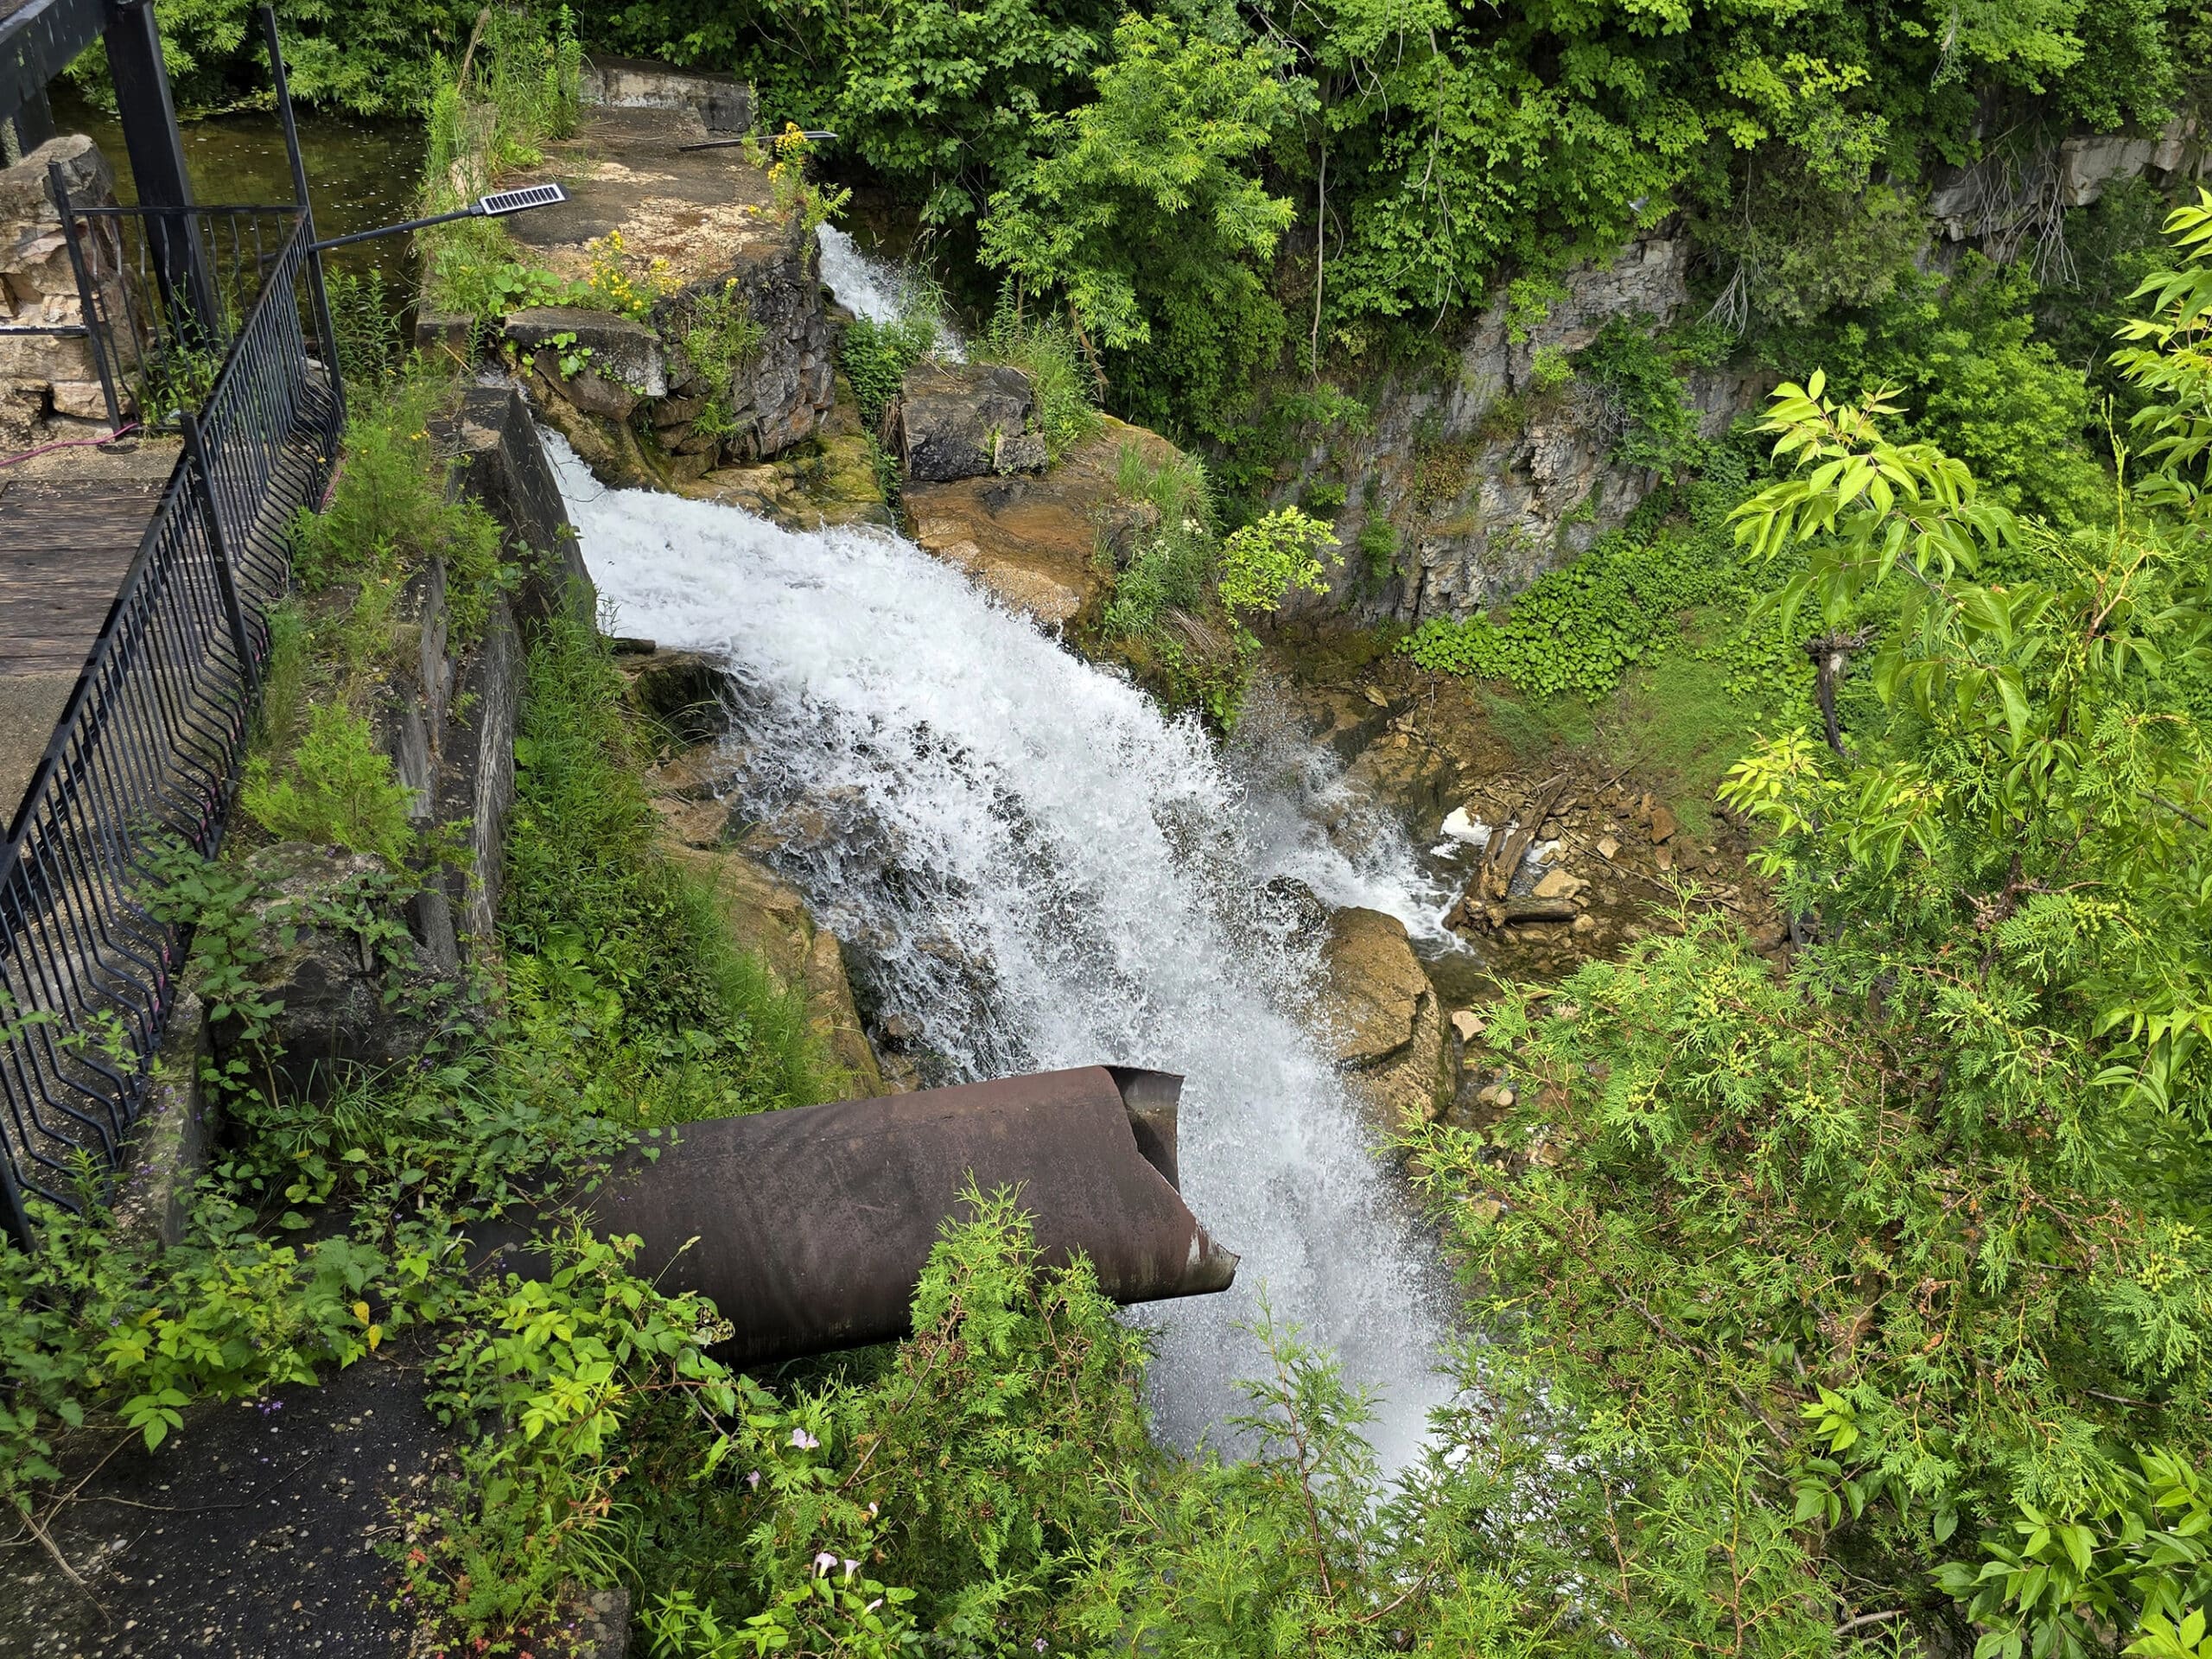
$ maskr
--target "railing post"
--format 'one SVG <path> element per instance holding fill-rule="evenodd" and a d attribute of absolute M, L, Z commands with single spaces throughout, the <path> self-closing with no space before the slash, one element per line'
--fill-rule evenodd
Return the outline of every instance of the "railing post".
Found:
<path fill-rule="evenodd" d="M 60 217 L 79 294 L 85 324 L 110 420 L 111 437 L 122 429 L 121 410 L 96 310 L 93 286 L 78 237 L 75 215 L 69 200 L 64 173 L 59 162 L 48 162 L 48 183 Z"/>
<path fill-rule="evenodd" d="M 289 94 L 288 74 L 283 55 L 278 27 L 273 6 L 264 3 L 259 10 L 297 202 L 305 232 L 309 279 L 322 355 L 343 423 L 344 391 L 321 251 L 317 248 L 308 180 Z"/>
<path fill-rule="evenodd" d="M 214 490 L 214 479 L 198 418 L 189 409 L 180 410 L 186 450 L 196 484 L 189 484 L 201 502 L 213 563 L 233 642 L 239 657 L 243 683 L 249 696 L 258 688 L 258 670 L 246 624 Z"/>
<path fill-rule="evenodd" d="M 121 124 L 140 203 L 149 209 L 192 209 L 194 202 L 151 0 L 105 0 L 108 22 L 104 37 Z M 220 340 L 223 315 L 197 219 L 191 212 L 156 212 L 149 213 L 146 226 L 165 308 L 193 318 L 204 341 Z"/>

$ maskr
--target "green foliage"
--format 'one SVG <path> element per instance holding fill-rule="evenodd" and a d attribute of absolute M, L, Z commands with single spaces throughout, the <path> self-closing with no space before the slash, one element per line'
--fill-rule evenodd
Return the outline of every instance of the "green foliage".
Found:
<path fill-rule="evenodd" d="M 1670 530 L 1645 543 L 1620 531 L 1601 538 L 1579 558 L 1544 575 L 1514 600 L 1502 621 L 1480 613 L 1463 621 L 1431 617 L 1398 647 L 1425 670 L 1505 681 L 1524 693 L 1543 696 L 1570 691 L 1593 699 L 1611 691 L 1627 669 L 1673 638 L 1677 614 L 1732 592 L 1741 582 L 1730 558 L 1711 537 Z"/>
<path fill-rule="evenodd" d="M 398 368 L 402 348 L 398 308 L 385 286 L 380 268 L 372 267 L 360 274 L 334 268 L 326 270 L 325 282 L 336 339 L 336 354 L 341 376 L 356 397 L 378 386 Z"/>
<path fill-rule="evenodd" d="M 328 0 L 277 0 L 291 95 L 302 103 L 334 105 L 361 116 L 407 116 L 419 110 L 431 81 L 434 53 L 458 51 L 478 7 L 449 0 L 398 0 L 397 3 L 364 8 Z M 258 0 L 155 0 L 164 60 L 180 109 L 195 112 L 269 105 L 270 81 L 258 18 Z M 69 75 L 92 99 L 111 108 L 114 99 L 103 45 L 96 45 L 70 67 Z"/>
<path fill-rule="evenodd" d="M 1052 315 L 1026 315 L 1003 298 L 988 327 L 969 346 L 972 360 L 1008 364 L 1021 370 L 1030 381 L 1038 420 L 1051 457 L 1055 461 L 1098 430 L 1100 423 L 1093 401 L 1095 378 L 1078 356 L 1077 341 L 1070 328 Z"/>
<path fill-rule="evenodd" d="M 518 1017 L 566 1029 L 568 1042 L 590 1053 L 610 1087 L 627 1079 L 629 1118 L 663 1124 L 810 1102 L 817 1095 L 816 1061 L 798 1007 L 774 987 L 757 959 L 734 947 L 712 895 L 664 860 L 657 848 L 658 820 L 644 792 L 639 737 L 621 710 L 620 679 L 604 644 L 588 627 L 560 620 L 531 652 L 516 753 L 517 782 L 503 896 L 502 933 Z"/>
<path fill-rule="evenodd" d="M 311 594 L 342 584 L 379 587 L 394 597 L 397 587 L 436 559 L 443 565 L 447 602 L 454 636 L 464 644 L 481 635 L 492 601 L 512 575 L 503 562 L 497 524 L 480 504 L 446 488 L 449 466 L 433 453 L 426 429 L 433 409 L 449 389 L 435 380 L 418 378 L 395 385 L 384 397 L 356 397 L 346 435 L 346 448 L 326 506 L 319 512 L 302 512 L 294 529 L 294 564 L 303 587 Z"/>
<path fill-rule="evenodd" d="M 1341 563 L 1341 556 L 1332 551 L 1337 541 L 1329 524 L 1296 508 L 1287 506 L 1233 531 L 1223 540 L 1217 592 L 1230 613 L 1276 613 L 1285 597 L 1294 590 L 1319 594 L 1327 593 L 1326 567 Z"/>
<path fill-rule="evenodd" d="M 2152 478 L 2127 516 L 2071 536 L 2012 513 L 1959 459 L 1889 431 L 1892 404 L 1838 404 L 1818 376 L 1777 391 L 1767 428 L 1789 474 L 1734 510 L 1747 560 L 1782 558 L 1768 607 L 1786 631 L 1813 626 L 1858 658 L 1830 741 L 1784 729 L 1741 760 L 1722 794 L 1764 835 L 1755 859 L 1810 941 L 1781 976 L 1717 912 L 1684 907 L 1666 936 L 1579 972 L 1551 995 L 1516 988 L 1489 1009 L 1481 1065 L 1514 1091 L 1495 1122 L 1422 1136 L 1421 1151 L 1502 1339 L 1478 1360 L 1505 1438 L 1545 1446 L 1542 1512 L 1582 1581 L 1617 1586 L 1606 1616 L 1627 1644 L 1797 1654 L 1875 1622 L 1916 1641 L 1952 1617 L 1936 1590 L 1970 1599 L 1981 1655 L 2183 1651 L 2202 1640 L 2203 1467 L 2212 1382 L 2212 1271 L 2202 1171 L 2212 988 L 2202 957 L 2212 750 L 2190 713 L 2212 630 L 2192 538 L 2143 501 L 2189 502 L 2185 472 Z M 2151 328 L 2126 371 L 2158 405 L 2186 376 L 2189 336 Z"/>
<path fill-rule="evenodd" d="M 2212 268 L 2204 258 L 2212 244 L 2212 192 L 2200 188 L 2198 203 L 2176 209 L 2166 222 L 2174 244 L 2191 256 L 2183 268 L 2149 274 L 2131 298 L 2150 300 L 2152 315 L 2126 323 L 2121 337 L 2139 343 L 2113 353 L 2113 363 L 2147 402 L 2132 418 L 2131 428 L 2143 436 L 2145 457 L 2158 465 L 2153 499 L 2197 521 L 2202 515 L 2203 480 L 2212 474 L 2212 369 L 2206 363 L 2202 343 L 2212 332 Z"/>
<path fill-rule="evenodd" d="M 906 372 L 931 353 L 936 344 L 936 327 L 927 317 L 914 316 L 884 323 L 861 316 L 847 325 L 840 342 L 840 364 L 852 385 L 863 424 L 872 434 L 880 426 L 885 409 L 899 393 Z"/>
<path fill-rule="evenodd" d="M 582 49 L 572 14 L 565 4 L 552 11 L 497 5 L 486 9 L 465 79 L 442 52 L 431 58 L 427 99 L 427 152 L 418 206 L 425 218 L 459 209 L 493 188 L 502 173 L 542 162 L 543 143 L 573 132 L 580 115 Z M 416 232 L 416 248 L 424 270 L 423 308 L 468 315 L 481 326 L 524 306 L 580 304 L 625 308 L 607 297 L 605 283 L 563 283 L 520 257 L 518 244 L 497 219 L 465 219 Z"/>
<path fill-rule="evenodd" d="M 1115 29 L 1115 58 L 1096 71 L 1096 100 L 1040 124 L 1043 153 L 993 198 L 982 232 L 982 257 L 1033 295 L 1063 294 L 1076 323 L 1113 362 L 1118 403 L 1135 417 L 1220 435 L 1250 372 L 1274 354 L 1284 320 L 1260 272 L 1294 214 L 1291 202 L 1268 194 L 1255 165 L 1269 142 L 1293 122 L 1311 97 L 1278 74 L 1281 54 L 1271 45 L 1228 46 L 1167 19 L 1129 14 Z"/>
<path fill-rule="evenodd" d="M 1712 448 L 1698 434 L 1698 411 L 1689 400 L 1682 373 L 1688 368 L 1709 366 L 1726 356 L 1726 342 L 1711 326 L 1686 330 L 1671 337 L 1660 334 L 1647 321 L 1618 316 L 1608 321 L 1592 344 L 1575 356 L 1573 367 L 1601 393 L 1606 425 L 1618 430 L 1610 452 L 1616 464 L 1658 471 L 1670 481 L 1704 465 Z"/>
<path fill-rule="evenodd" d="M 2139 1450 L 2134 1469 L 2123 1465 L 2077 1514 L 2049 1514 L 2024 1499 L 2017 1504 L 2012 1541 L 1993 1533 L 1981 1541 L 1986 1560 L 1978 1573 L 1967 1561 L 1947 1563 L 1937 1579 L 1986 1630 L 1976 1651 L 2012 1659 L 2031 1651 L 2078 1659 L 2108 1650 L 2103 1632 L 2142 1633 L 2125 1651 L 2164 1659 L 2194 1659 L 2212 1594 L 2212 1495 L 2206 1477 L 2183 1458 L 2164 1450 Z"/>
<path fill-rule="evenodd" d="M 1901 270 L 1887 300 L 1837 325 L 1770 341 L 1767 348 L 1821 361 L 1838 390 L 1851 398 L 1896 393 L 1904 433 L 1937 444 L 1966 462 L 2000 502 L 2067 528 L 2098 521 L 2112 512 L 2113 487 L 2088 441 L 2094 412 L 2086 377 L 2034 336 L 2035 287 L 2024 266 L 1999 267 L 1970 255 L 1948 278 Z"/>
<path fill-rule="evenodd" d="M 378 855 L 395 863 L 404 862 L 415 838 L 410 817 L 415 794 L 395 779 L 390 760 L 378 746 L 367 721 L 338 704 L 314 707 L 280 773 L 265 755 L 257 755 L 248 765 L 239 799 L 244 810 L 276 839 L 306 841 Z"/>
<path fill-rule="evenodd" d="M 409 1593 L 461 1642 L 505 1636 L 543 1612 L 568 1580 L 604 1580 L 611 1560 L 596 1548 L 606 1528 L 609 1495 L 622 1475 L 612 1455 L 640 1397 L 709 1425 L 737 1408 L 738 1381 L 702 1351 L 724 1324 L 703 1298 L 667 1295 L 627 1272 L 639 1245 L 636 1238 L 599 1239 L 578 1226 L 552 1237 L 550 1275 L 533 1281 L 513 1275 L 464 1284 L 446 1313 L 457 1326 L 432 1365 L 429 1404 L 444 1423 L 478 1429 L 462 1453 L 463 1475 L 439 1526 L 430 1510 L 418 1510 L 404 1541 L 397 1547 Z"/>
<path fill-rule="evenodd" d="M 1692 220 L 1700 241 L 1730 265 L 1729 280 L 1715 308 L 1739 327 L 1805 325 L 1833 311 L 1860 308 L 1884 302 L 1909 275 L 1927 236 L 1920 203 L 1892 187 L 1848 181 L 1841 189 L 1827 186 L 1802 167 L 1752 166 L 1736 194 Z"/>
<path fill-rule="evenodd" d="M 677 339 L 694 370 L 709 382 L 707 405 L 693 423 L 694 430 L 724 437 L 734 430 L 731 390 L 737 371 L 759 355 L 764 337 L 761 327 L 752 316 L 734 276 L 718 290 L 691 296 L 686 314 L 677 326 Z"/>
<path fill-rule="evenodd" d="M 379 1316 L 361 1297 L 388 1264 L 379 1254 L 341 1236 L 296 1249 L 256 1235 L 250 1212 L 228 1205 L 201 1205 L 193 1239 L 166 1253 L 111 1238 L 104 1213 L 79 1217 L 41 1205 L 39 1249 L 28 1255 L 0 1240 L 0 1494 L 20 1513 L 29 1512 L 36 1484 L 60 1478 L 54 1458 L 58 1436 L 104 1415 L 156 1448 L 181 1424 L 183 1408 L 195 1398 L 248 1398 L 274 1385 L 315 1382 L 321 1368 L 347 1364 L 378 1345 L 387 1325 L 409 1322 L 410 1310 L 393 1305 Z"/>

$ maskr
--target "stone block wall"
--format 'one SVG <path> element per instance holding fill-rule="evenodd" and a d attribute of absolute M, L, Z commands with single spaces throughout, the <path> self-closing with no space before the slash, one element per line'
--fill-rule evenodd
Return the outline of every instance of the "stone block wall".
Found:
<path fill-rule="evenodd" d="M 60 219 L 49 193 L 49 165 L 60 164 L 73 206 L 114 206 L 114 176 L 99 147 L 86 136 L 72 134 L 54 137 L 0 173 L 0 310 L 12 326 L 81 325 L 86 319 Z M 61 436 L 83 435 L 106 429 L 107 410 L 91 345 L 83 337 L 15 336 L 0 339 L 0 445 L 13 450 Z M 94 225 L 92 234 L 112 238 L 112 226 Z"/>

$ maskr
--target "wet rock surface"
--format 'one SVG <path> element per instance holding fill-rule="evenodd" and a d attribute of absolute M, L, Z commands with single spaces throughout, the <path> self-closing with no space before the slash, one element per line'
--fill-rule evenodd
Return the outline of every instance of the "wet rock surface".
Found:
<path fill-rule="evenodd" d="M 886 415 L 887 444 L 899 457 L 906 478 L 920 483 L 945 483 L 971 478 L 1044 470 L 1048 459 L 1043 437 L 1034 429 L 1035 404 L 1028 378 L 1019 370 L 1005 365 L 925 363 L 907 372 L 899 397 Z"/>
<path fill-rule="evenodd" d="M 1508 738 L 1482 685 L 1420 671 L 1402 658 L 1306 643 L 1277 654 L 1290 669 L 1274 690 L 1303 731 L 1344 761 L 1348 788 L 1392 814 L 1425 849 L 1431 874 L 1461 894 L 1448 918 L 1459 945 L 1421 949 L 1447 1010 L 1480 1005 L 1503 980 L 1557 980 L 1590 960 L 1614 957 L 1639 938 L 1675 927 L 1676 909 L 1717 910 L 1747 929 L 1758 948 L 1779 963 L 1788 951 L 1786 922 L 1745 859 L 1751 844 L 1746 827 L 1713 800 L 1683 793 L 1685 785 L 1663 769 L 1613 759 L 1611 743 L 1530 751 Z"/>
<path fill-rule="evenodd" d="M 1394 917 L 1370 909 L 1349 906 L 1329 917 L 1320 949 L 1324 976 L 1319 1014 L 1338 1069 L 1389 1128 L 1411 1129 L 1427 1121 L 1434 1111 L 1443 1060 L 1444 1025 L 1433 986 L 1413 950 L 1404 925 Z"/>

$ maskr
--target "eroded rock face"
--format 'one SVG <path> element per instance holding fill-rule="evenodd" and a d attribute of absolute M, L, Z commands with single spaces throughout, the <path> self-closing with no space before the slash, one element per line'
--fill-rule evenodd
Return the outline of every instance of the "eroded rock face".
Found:
<path fill-rule="evenodd" d="M 430 963 L 402 923 L 397 903 L 405 883 L 391 884 L 380 858 L 302 842 L 285 842 L 261 849 L 246 860 L 244 871 L 258 888 L 251 950 L 262 959 L 244 965 L 247 977 L 274 1011 L 257 1031 L 236 1013 L 211 1023 L 211 1037 L 219 1059 L 245 1059 L 256 1087 L 270 1082 L 291 1097 L 317 1097 L 350 1071 L 383 1072 L 416 1061 L 437 1036 L 442 1012 Z"/>
<path fill-rule="evenodd" d="M 1333 1038 L 1335 1062 L 1359 1093 L 1391 1128 L 1410 1129 L 1429 1120 L 1435 1111 L 1444 1059 L 1444 1026 L 1434 988 L 1413 950 L 1403 924 L 1382 912 L 1354 906 L 1337 912 L 1329 921 L 1322 947 L 1324 1027 Z"/>
<path fill-rule="evenodd" d="M 1156 461 L 1173 457 L 1173 446 L 1149 431 L 1104 416 L 1100 431 L 1042 475 L 971 477 L 944 484 L 909 483 L 902 496 L 916 541 L 924 550 L 962 568 L 1008 605 L 1052 627 L 1070 623 L 1096 596 L 1101 584 L 1096 562 L 1103 527 L 1121 500 L 1114 480 L 1122 448 L 1134 444 Z"/>
<path fill-rule="evenodd" d="M 923 363 L 906 374 L 899 398 L 887 415 L 887 439 L 910 480 L 943 484 L 986 475 L 1042 471 L 1048 459 L 1043 438 L 1033 430 L 1034 399 L 1029 379 L 1020 370 L 1003 365 Z"/>
<path fill-rule="evenodd" d="M 1432 616 L 1461 617 L 1510 597 L 1623 523 L 1654 486 L 1656 475 L 1613 465 L 1610 453 L 1620 423 L 1599 391 L 1575 383 L 1548 387 L 1545 368 L 1589 346 L 1613 317 L 1675 321 L 1687 302 L 1690 245 L 1685 238 L 1639 239 L 1608 264 L 1585 266 L 1563 279 L 1564 293 L 1540 320 L 1514 319 L 1503 300 L 1480 315 L 1461 334 L 1452 374 L 1395 377 L 1376 389 L 1374 430 L 1360 442 L 1356 470 L 1371 469 L 1372 496 L 1356 489 L 1337 526 L 1340 543 L 1350 550 L 1370 520 L 1387 520 L 1396 538 L 1395 563 L 1387 570 L 1369 570 L 1357 555 L 1347 556 L 1332 594 L 1306 607 L 1349 610 L 1370 619 L 1415 624 Z M 1717 435 L 1764 396 L 1772 377 L 1722 370 L 1694 375 L 1689 389 L 1704 435 Z M 1308 479 L 1347 465 L 1318 444 L 1284 495 L 1294 496 Z"/>

